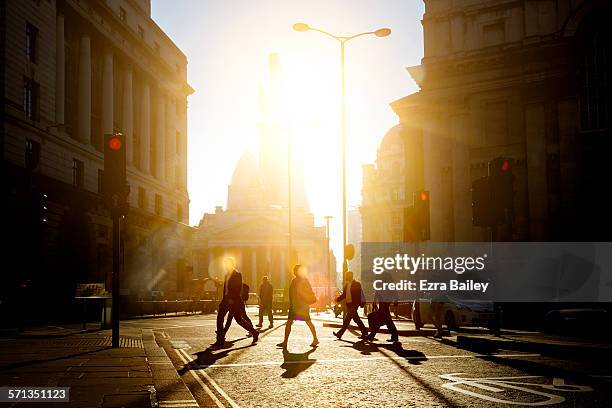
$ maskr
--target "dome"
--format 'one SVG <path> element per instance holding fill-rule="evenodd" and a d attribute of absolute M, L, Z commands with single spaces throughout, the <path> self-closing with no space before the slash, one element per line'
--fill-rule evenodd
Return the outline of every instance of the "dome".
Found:
<path fill-rule="evenodd" d="M 262 206 L 262 187 L 258 163 L 253 154 L 247 151 L 242 156 L 238 162 L 232 176 L 231 183 L 228 187 L 228 192 L 227 209 L 237 209 L 258 208 Z"/>
<path fill-rule="evenodd" d="M 236 187 L 252 187 L 257 186 L 261 183 L 259 171 L 259 166 L 256 158 L 250 151 L 246 151 L 241 157 L 236 166 L 232 176 L 230 185 Z"/>
<path fill-rule="evenodd" d="M 398 150 L 403 145 L 403 141 L 401 133 L 403 129 L 402 125 L 398 124 L 393 127 L 387 131 L 382 140 L 380 146 L 379 150 L 387 152 L 392 151 Z"/>

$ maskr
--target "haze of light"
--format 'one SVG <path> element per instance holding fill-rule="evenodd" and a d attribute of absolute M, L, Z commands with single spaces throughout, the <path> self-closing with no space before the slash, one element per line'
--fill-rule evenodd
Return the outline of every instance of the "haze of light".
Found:
<path fill-rule="evenodd" d="M 268 53 L 278 52 L 283 66 L 286 104 L 285 122 L 292 128 L 295 155 L 302 162 L 309 203 L 318 225 L 324 225 L 323 215 L 332 215 L 332 246 L 336 254 L 341 254 L 341 169 L 339 47 L 334 40 L 314 32 L 299 33 L 292 30 L 293 23 L 302 22 L 343 36 L 384 27 L 392 28 L 393 33 L 387 38 L 364 37 L 347 44 L 346 59 L 347 115 L 347 160 L 348 204 L 354 207 L 359 205 L 361 194 L 361 164 L 374 161 L 381 137 L 398 120 L 388 103 L 417 90 L 404 68 L 421 63 L 423 2 L 400 0 L 308 0 L 207 0 L 153 0 L 153 18 L 188 57 L 188 80 L 197 92 L 189 98 L 188 110 L 190 223 L 196 225 L 204 212 L 214 211 L 214 205 L 226 205 L 227 187 L 236 163 L 245 148 L 257 149 L 258 90 L 266 76 Z"/>

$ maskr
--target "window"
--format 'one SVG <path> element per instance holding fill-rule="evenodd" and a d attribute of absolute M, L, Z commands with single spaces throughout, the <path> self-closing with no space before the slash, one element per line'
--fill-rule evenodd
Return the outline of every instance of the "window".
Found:
<path fill-rule="evenodd" d="M 183 206 L 181 204 L 177 204 L 177 219 L 178 221 L 182 221 L 183 219 Z"/>
<path fill-rule="evenodd" d="M 155 206 L 154 211 L 156 215 L 161 215 L 162 211 L 162 199 L 161 195 L 157 194 L 155 196 Z"/>
<path fill-rule="evenodd" d="M 138 190 L 138 207 L 142 209 L 146 209 L 146 191 L 143 187 L 139 187 Z"/>
<path fill-rule="evenodd" d="M 98 169 L 98 192 L 99 194 L 103 194 L 104 190 L 103 187 L 103 182 L 104 172 L 102 169 Z"/>
<path fill-rule="evenodd" d="M 126 10 L 121 7 L 119 9 L 119 16 L 120 18 L 123 22 L 127 22 L 127 15 Z"/>
<path fill-rule="evenodd" d="M 33 63 L 36 63 L 37 43 L 38 29 L 31 24 L 26 22 L 26 56 L 27 60 Z"/>
<path fill-rule="evenodd" d="M 25 148 L 25 162 L 27 170 L 33 170 L 37 168 L 39 163 L 40 157 L 40 143 L 37 142 L 30 139 L 26 139 Z"/>
<path fill-rule="evenodd" d="M 500 23 L 496 23 L 483 26 L 483 37 L 485 46 L 489 46 L 499 44 L 505 42 L 505 28 L 503 22 L 498 22 Z"/>
<path fill-rule="evenodd" d="M 38 120 L 38 99 L 39 85 L 32 79 L 24 76 L 23 97 L 23 106 L 24 112 L 27 118 L 34 120 Z"/>
<path fill-rule="evenodd" d="M 139 25 L 138 26 L 138 35 L 142 38 L 140 39 L 144 39 L 145 36 L 143 27 Z"/>
<path fill-rule="evenodd" d="M 399 215 L 395 214 L 394 216 L 393 214 L 392 221 L 394 225 L 398 225 L 400 224 L 400 220 L 401 220 Z"/>
<path fill-rule="evenodd" d="M 612 73 L 610 73 L 610 64 L 612 53 L 612 42 L 610 36 L 612 29 L 607 25 L 600 24 L 596 29 L 591 40 L 585 49 L 581 69 L 580 111 L 581 127 L 583 131 L 593 131 L 612 128 Z"/>
<path fill-rule="evenodd" d="M 82 188 L 84 184 L 84 163 L 81 161 L 77 159 L 73 159 L 72 178 L 73 185 L 77 187 Z"/>
<path fill-rule="evenodd" d="M 398 162 L 393 162 L 392 165 L 392 177 L 399 177 L 400 173 L 400 163 Z"/>

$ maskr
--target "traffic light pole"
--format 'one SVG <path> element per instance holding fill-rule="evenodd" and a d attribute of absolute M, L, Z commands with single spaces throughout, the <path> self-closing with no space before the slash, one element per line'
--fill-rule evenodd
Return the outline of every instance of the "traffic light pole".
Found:
<path fill-rule="evenodd" d="M 120 274 L 122 265 L 121 258 L 121 222 L 122 214 L 118 207 L 112 208 L 113 234 L 113 253 L 112 262 L 113 266 L 112 283 L 112 307 L 111 311 L 112 325 L 112 348 L 119 348 L 119 333 L 120 311 L 119 303 L 120 284 Z"/>

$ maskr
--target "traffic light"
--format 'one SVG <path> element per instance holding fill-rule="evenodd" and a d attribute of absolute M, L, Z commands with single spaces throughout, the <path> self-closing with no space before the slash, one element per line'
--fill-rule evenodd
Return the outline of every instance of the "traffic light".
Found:
<path fill-rule="evenodd" d="M 486 227 L 490 227 L 492 223 L 491 192 L 490 181 L 489 176 L 485 176 L 472 182 L 472 216 L 473 226 Z"/>
<path fill-rule="evenodd" d="M 499 157 L 489 163 L 489 175 L 491 188 L 492 210 L 493 221 L 496 225 L 500 224 L 511 223 L 514 217 L 514 185 L 513 164 L 509 158 Z"/>
<path fill-rule="evenodd" d="M 126 147 L 124 135 L 120 133 L 115 133 L 111 134 L 105 134 L 104 139 L 104 161 L 103 184 L 103 191 L 106 198 L 109 202 L 111 206 L 118 206 L 124 202 L 127 197 L 126 170 Z"/>
<path fill-rule="evenodd" d="M 423 190 L 419 190 L 414 193 L 414 198 L 413 198 L 415 226 L 418 241 L 425 241 L 430 239 L 430 196 L 428 191 Z"/>

